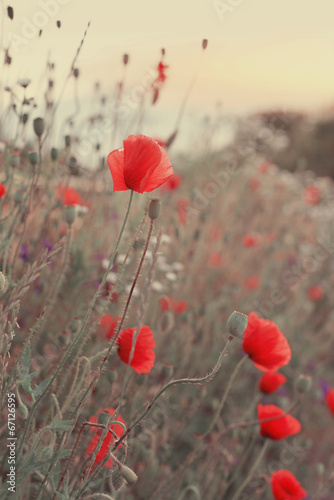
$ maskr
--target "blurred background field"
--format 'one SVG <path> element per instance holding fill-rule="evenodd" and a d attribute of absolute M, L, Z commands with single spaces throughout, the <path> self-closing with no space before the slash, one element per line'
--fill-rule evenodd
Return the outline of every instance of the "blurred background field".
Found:
<path fill-rule="evenodd" d="M 170 33 L 171 12 L 148 1 L 140 18 L 137 4 L 120 7 L 119 27 L 104 2 L 96 2 L 95 11 L 83 5 L 79 23 L 72 11 L 79 8 L 76 2 L 53 2 L 48 14 L 43 6 L 3 5 L 0 142 L 0 181 L 6 189 L 0 199 L 1 329 L 1 440 L 7 440 L 6 392 L 16 392 L 16 431 L 21 453 L 17 466 L 17 499 L 53 498 L 81 425 L 103 408 L 116 408 L 122 399 L 121 416 L 129 426 L 164 384 L 175 378 L 202 377 L 213 367 L 227 340 L 226 321 L 234 310 L 274 320 L 292 348 L 292 361 L 282 370 L 288 381 L 272 395 L 264 395 L 257 387 L 262 374 L 249 360 L 242 365 L 213 430 L 201 441 L 216 413 L 232 372 L 243 355 L 240 342 L 235 338 L 219 373 L 209 383 L 174 387 L 164 393 L 148 417 L 139 424 L 114 454 L 139 476 L 135 485 L 125 485 L 116 465 L 103 469 L 82 489 L 81 475 L 91 431 L 84 432 L 57 498 L 112 498 L 116 500 L 231 499 L 258 456 L 261 445 L 258 425 L 232 428 L 234 424 L 255 419 L 257 403 L 274 404 L 287 411 L 299 398 L 294 384 L 301 374 L 312 377 L 312 385 L 293 413 L 302 424 L 302 432 L 281 442 L 272 442 L 260 467 L 238 500 L 273 499 L 269 478 L 275 469 L 291 469 L 308 493 L 307 499 L 330 500 L 334 499 L 333 414 L 325 402 L 327 391 L 334 386 L 333 237 L 334 193 L 332 74 L 324 81 L 321 71 L 326 69 L 332 33 L 327 25 L 332 5 L 324 5 L 324 11 L 296 2 L 286 20 L 286 32 L 280 26 L 270 34 L 270 17 L 264 2 L 225 2 L 210 4 L 202 26 L 213 31 L 213 40 L 198 28 L 204 7 L 183 4 L 174 35 Z M 79 328 L 106 271 L 127 207 L 129 192 L 115 192 L 105 156 L 129 135 L 141 133 L 155 138 L 168 152 L 176 175 L 152 193 L 135 194 L 127 226 L 107 279 L 90 315 L 83 341 L 71 355 L 30 419 L 35 402 L 61 362 Z M 122 314 L 141 258 L 149 226 L 148 202 L 154 196 L 163 202 L 123 327 L 136 327 L 139 312 L 146 308 L 145 322 L 155 334 L 155 366 L 148 375 L 131 371 L 125 393 L 121 395 L 126 369 L 115 348 L 85 406 L 77 413 L 77 405 L 97 371 L 108 346 L 108 328 L 98 318 L 109 314 L 117 320 Z M 263 63 L 273 57 L 280 63 L 281 85 L 267 81 Z M 243 30 L 250 15 L 263 26 L 263 42 Z M 250 39 L 255 67 L 237 54 Z M 1 495 L 6 498 L 7 451 L 1 453 L 3 486 Z M 235 26 L 241 35 L 235 54 L 221 49 L 235 41 Z M 28 39 L 22 32 L 26 18 L 38 30 Z M 121 29 L 126 16 L 133 31 L 127 43 Z M 46 127 L 39 138 L 33 120 L 42 117 Z M 44 27 L 38 27 L 36 11 L 49 16 Z M 261 65 L 263 78 L 241 79 L 240 74 L 255 75 Z M 138 27 L 138 18 L 152 25 L 152 32 Z M 298 37 L 291 31 L 302 11 Z M 182 38 L 181 29 L 189 15 L 192 19 Z M 311 46 L 311 62 L 302 57 Z M 293 57 L 299 57 L 300 66 L 292 67 Z M 65 187 L 71 188 L 68 200 L 63 197 Z M 239 71 L 228 73 L 236 60 Z M 201 38 L 210 38 L 204 51 Z M 299 78 L 303 78 L 304 92 L 300 92 Z M 61 459 L 55 454 L 62 447 Z M 91 24 L 83 37 L 88 20 Z"/>

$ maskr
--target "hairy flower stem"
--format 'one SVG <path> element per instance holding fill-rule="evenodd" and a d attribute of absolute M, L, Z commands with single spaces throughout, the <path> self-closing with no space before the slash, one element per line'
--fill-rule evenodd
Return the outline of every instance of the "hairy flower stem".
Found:
<path fill-rule="evenodd" d="M 183 384 L 199 384 L 210 381 L 218 372 L 221 366 L 223 360 L 229 347 L 233 340 L 233 337 L 229 337 L 225 346 L 218 359 L 216 364 L 209 374 L 203 377 L 199 378 L 187 378 L 179 379 L 171 381 L 163 386 L 153 398 L 147 407 L 139 417 L 128 427 L 126 431 L 118 440 L 115 444 L 115 448 L 119 445 L 138 423 L 144 419 L 151 411 L 153 407 L 161 395 L 168 389 L 173 386 Z"/>
<path fill-rule="evenodd" d="M 49 382 L 44 390 L 34 403 L 31 408 L 29 415 L 24 431 L 21 442 L 18 448 L 16 458 L 18 458 L 24 442 L 33 416 L 37 406 L 51 386 L 64 365 L 73 349 L 80 339 L 86 326 L 88 320 L 99 295 L 106 281 L 115 257 L 128 217 L 133 197 L 133 192 L 132 189 L 125 218 L 112 255 L 110 259 L 108 267 L 102 280 L 100 285 L 95 293 L 85 317 L 82 326 L 64 355 L 64 357 L 58 366 L 53 376 L 51 377 Z M 50 473 L 47 473 L 42 484 L 43 486 Z"/>
<path fill-rule="evenodd" d="M 231 500 L 238 500 L 238 499 L 252 478 L 254 473 L 255 473 L 261 462 L 269 446 L 270 442 L 269 439 L 265 440 L 261 450 L 256 460 L 250 470 L 248 475 L 236 492 L 234 496 L 233 496 Z"/>

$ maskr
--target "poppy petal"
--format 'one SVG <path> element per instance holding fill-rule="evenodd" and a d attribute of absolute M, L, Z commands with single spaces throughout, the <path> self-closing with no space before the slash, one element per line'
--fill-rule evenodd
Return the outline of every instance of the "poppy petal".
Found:
<path fill-rule="evenodd" d="M 115 150 L 110 153 L 107 158 L 107 162 L 113 179 L 113 191 L 122 191 L 130 189 L 126 184 L 124 178 L 124 148 Z"/>
<path fill-rule="evenodd" d="M 124 147 L 124 177 L 125 183 L 128 188 L 140 193 L 148 190 L 146 187 L 149 179 L 154 171 L 160 163 L 162 154 L 162 150 L 154 140 L 148 137 L 141 135 L 132 135 L 123 141 Z"/>
<path fill-rule="evenodd" d="M 144 190 L 144 192 L 149 192 L 157 188 L 166 182 L 174 174 L 173 170 L 172 165 L 166 151 L 162 147 L 158 146 L 161 152 L 161 159 L 158 165 L 153 172 L 148 180 Z"/>

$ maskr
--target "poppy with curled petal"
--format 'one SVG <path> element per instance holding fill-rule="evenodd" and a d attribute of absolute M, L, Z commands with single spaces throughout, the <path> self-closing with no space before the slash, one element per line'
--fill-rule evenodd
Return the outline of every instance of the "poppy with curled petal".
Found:
<path fill-rule="evenodd" d="M 282 374 L 277 372 L 265 372 L 259 382 L 259 387 L 262 392 L 266 394 L 270 394 L 275 392 L 279 387 L 287 381 L 286 377 Z"/>
<path fill-rule="evenodd" d="M 152 330 L 147 326 L 143 326 L 140 331 L 137 337 L 133 357 L 130 365 L 138 374 L 149 373 L 154 366 L 155 356 L 154 350 L 155 346 L 154 336 Z M 135 328 L 129 328 L 122 331 L 117 339 L 118 349 L 118 354 L 120 358 L 124 363 L 128 364 L 130 356 L 132 345 L 133 336 L 137 329 Z"/>
<path fill-rule="evenodd" d="M 291 350 L 288 342 L 284 335 L 279 329 L 275 323 L 269 320 L 260 318 L 252 311 L 248 317 L 248 321 L 246 329 L 244 333 L 242 347 L 244 351 L 252 360 L 257 368 L 263 371 L 276 371 L 283 366 L 287 365 L 291 358 Z"/>
<path fill-rule="evenodd" d="M 122 424 L 112 424 L 109 429 L 113 432 L 108 432 L 106 436 L 103 440 L 95 459 L 93 466 L 93 468 L 100 464 L 106 457 L 108 453 L 110 445 L 114 442 L 120 437 L 121 437 L 124 431 Z M 89 456 L 95 451 L 98 445 L 100 438 L 102 430 L 99 428 L 91 426 L 90 430 L 93 434 L 91 441 L 87 448 L 86 453 Z M 116 409 L 110 408 L 105 408 L 99 410 L 96 415 L 90 417 L 88 422 L 94 423 L 98 423 L 98 416 L 102 413 L 108 414 L 112 417 Z M 114 463 L 110 457 L 109 459 L 103 467 L 111 467 Z M 117 421 L 121 422 L 124 424 L 126 423 L 120 414 L 117 414 Z"/>
<path fill-rule="evenodd" d="M 283 469 L 272 473 L 270 480 L 271 482 L 272 490 L 275 500 L 303 500 L 307 495 L 306 489 L 302 488 L 300 483 L 292 473 L 287 470 Z"/>
<path fill-rule="evenodd" d="M 148 192 L 152 191 L 161 185 L 173 175 L 173 169 L 166 151 L 152 139 L 143 135 L 131 135 L 123 141 L 123 148 L 111 152 L 106 159 L 114 182 L 113 191 L 124 191 L 130 189 L 139 193 Z"/>
<path fill-rule="evenodd" d="M 258 420 L 264 422 L 260 422 L 260 432 L 263 437 L 267 437 L 274 440 L 280 440 L 300 432 L 302 427 L 299 421 L 294 417 L 288 414 L 278 407 L 274 405 L 265 405 L 259 404 L 257 408 L 258 414 Z M 272 420 L 264 421 L 268 419 Z M 279 418 L 272 418 L 277 417 Z"/>
<path fill-rule="evenodd" d="M 326 403 L 329 409 L 333 414 L 334 416 L 334 389 L 329 389 L 326 394 Z"/>

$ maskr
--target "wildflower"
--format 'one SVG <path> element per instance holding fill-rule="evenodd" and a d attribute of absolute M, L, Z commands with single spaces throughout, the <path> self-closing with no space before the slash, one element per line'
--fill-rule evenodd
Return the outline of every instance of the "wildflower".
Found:
<path fill-rule="evenodd" d="M 275 392 L 279 387 L 287 381 L 286 377 L 283 374 L 275 372 L 266 372 L 262 377 L 259 383 L 259 387 L 262 392 L 266 394 L 270 394 Z"/>
<path fill-rule="evenodd" d="M 291 415 L 287 414 L 281 409 L 274 405 L 266 405 L 258 404 L 258 420 L 263 421 L 263 420 L 272 419 L 264 422 L 260 422 L 260 432 L 263 437 L 267 437 L 274 440 L 280 440 L 301 432 L 301 425 L 299 421 Z M 277 417 L 279 418 L 272 418 Z"/>
<path fill-rule="evenodd" d="M 156 82 L 160 82 L 162 83 L 166 80 L 167 76 L 165 73 L 166 69 L 170 66 L 162 64 L 162 61 L 160 61 L 157 67 L 158 75 Z"/>
<path fill-rule="evenodd" d="M 62 204 L 66 206 L 69 206 L 78 205 L 82 204 L 82 200 L 80 195 L 77 191 L 70 187 L 63 188 L 65 186 L 61 184 L 57 187 L 56 192 L 56 198 L 61 200 Z"/>
<path fill-rule="evenodd" d="M 263 371 L 275 371 L 289 363 L 291 356 L 291 350 L 287 340 L 275 323 L 269 320 L 260 318 L 253 311 L 249 314 L 247 327 L 244 333 L 242 347 L 244 351 L 252 360 L 257 368 Z"/>
<path fill-rule="evenodd" d="M 4 184 L 0 183 L 0 199 L 4 196 L 6 192 L 6 188 L 5 188 Z"/>
<path fill-rule="evenodd" d="M 176 174 L 174 174 L 167 180 L 161 188 L 164 191 L 171 191 L 176 189 L 181 185 L 182 181 L 182 179 L 180 175 Z"/>
<path fill-rule="evenodd" d="M 329 389 L 326 394 L 326 398 L 325 400 L 327 405 L 329 409 L 333 414 L 334 416 L 334 389 Z"/>
<path fill-rule="evenodd" d="M 315 286 L 311 286 L 308 290 L 307 293 L 310 299 L 315 302 L 321 300 L 324 296 L 324 291 L 322 287 L 318 285 L 313 285 Z"/>
<path fill-rule="evenodd" d="M 161 185 L 173 175 L 173 169 L 171 163 L 165 150 L 161 147 L 152 139 L 143 135 L 131 135 L 123 141 L 124 148 L 113 151 L 108 155 L 107 160 L 114 184 L 114 191 L 122 191 L 131 189 L 139 193 L 149 192 L 155 189 Z"/>
<path fill-rule="evenodd" d="M 99 324 L 101 325 L 101 326 L 105 334 L 107 340 L 110 340 L 116 333 L 116 325 L 120 318 L 118 317 L 116 318 L 110 314 L 106 314 L 101 317 Z"/>
<path fill-rule="evenodd" d="M 290 471 L 283 469 L 273 472 L 270 479 L 272 488 L 273 495 L 276 500 L 300 500 L 304 499 L 308 495 L 305 489 L 301 487 L 300 482 L 296 478 Z"/>
<path fill-rule="evenodd" d="M 317 205 L 320 203 L 321 199 L 321 192 L 318 187 L 314 185 L 310 185 L 305 188 L 304 193 L 304 200 L 307 205 Z"/>
<path fill-rule="evenodd" d="M 177 301 L 172 298 L 168 296 L 168 297 L 161 298 L 160 303 L 160 307 L 163 312 L 168 311 L 172 311 L 176 313 L 176 314 L 180 314 L 184 312 L 187 308 L 189 304 L 185 301 Z"/>
<path fill-rule="evenodd" d="M 93 468 L 100 464 L 107 456 L 111 443 L 116 441 L 120 437 L 122 436 L 124 430 L 122 424 L 113 424 L 109 427 L 113 432 L 108 432 L 106 436 L 101 443 L 100 448 L 94 460 Z M 93 432 L 93 437 L 85 453 L 89 456 L 93 453 L 98 445 L 101 434 L 103 431 L 103 429 L 91 426 L 90 428 L 90 432 Z M 98 423 L 98 416 L 102 413 L 109 414 L 111 418 L 115 412 L 115 409 L 111 408 L 105 408 L 98 411 L 96 415 L 90 417 L 88 422 L 94 423 Z M 103 467 L 111 467 L 113 463 L 112 459 L 110 458 Z M 126 423 L 120 414 L 117 417 L 117 421 L 121 422 L 124 424 Z"/>
<path fill-rule="evenodd" d="M 149 326 L 143 326 L 138 334 L 135 345 L 134 352 L 130 365 L 137 373 L 149 373 L 154 366 L 155 356 L 154 352 L 155 344 L 153 333 Z M 120 358 L 124 363 L 128 364 L 132 347 L 133 336 L 137 329 L 135 328 L 129 328 L 122 331 L 117 339 L 117 343 L 119 347 L 117 351 Z"/>
<path fill-rule="evenodd" d="M 244 287 L 250 290 L 252 290 L 258 288 L 260 284 L 260 280 L 258 276 L 254 275 L 252 276 L 250 276 L 244 283 Z"/>
<path fill-rule="evenodd" d="M 251 248 L 252 247 L 256 247 L 258 243 L 258 241 L 256 237 L 252 235 L 246 235 L 242 238 L 242 242 L 243 246 Z"/>
<path fill-rule="evenodd" d="M 23 259 L 24 261 L 28 261 L 28 246 L 25 244 L 23 244 L 21 248 L 21 253 L 20 251 L 19 257 Z"/>

